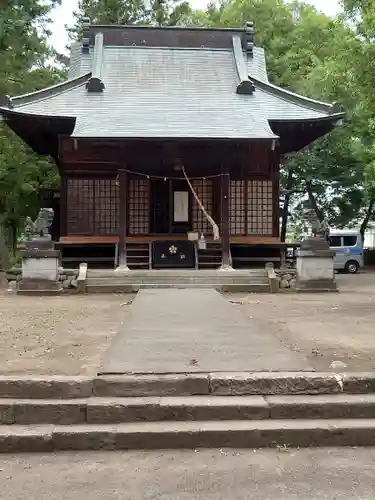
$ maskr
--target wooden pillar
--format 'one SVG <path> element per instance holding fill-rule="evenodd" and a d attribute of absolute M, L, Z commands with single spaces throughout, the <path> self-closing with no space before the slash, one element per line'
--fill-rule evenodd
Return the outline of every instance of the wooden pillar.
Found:
<path fill-rule="evenodd" d="M 231 267 L 230 254 L 230 237 L 229 214 L 230 190 L 230 173 L 225 173 L 222 169 L 221 184 L 221 234 L 222 256 L 222 267 L 224 268 Z"/>
<path fill-rule="evenodd" d="M 272 179 L 272 192 L 273 196 L 272 211 L 273 222 L 272 227 L 272 236 L 279 238 L 280 236 L 280 156 L 277 150 L 272 152 L 270 156 Z"/>
<path fill-rule="evenodd" d="M 61 174 L 61 178 L 60 201 L 60 237 L 69 235 L 67 230 L 68 226 L 68 184 L 66 175 Z"/>
<path fill-rule="evenodd" d="M 119 178 L 118 176 L 119 184 L 119 234 L 118 257 L 118 266 L 123 269 L 127 269 L 126 244 L 127 229 L 128 195 L 128 173 L 124 170 L 119 170 Z"/>

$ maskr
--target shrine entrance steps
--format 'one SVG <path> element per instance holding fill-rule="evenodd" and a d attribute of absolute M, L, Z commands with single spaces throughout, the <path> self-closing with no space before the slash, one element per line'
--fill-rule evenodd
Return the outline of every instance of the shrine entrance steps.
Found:
<path fill-rule="evenodd" d="M 270 292 L 270 287 L 267 275 L 264 269 L 246 270 L 234 270 L 226 271 L 215 269 L 176 269 L 154 270 L 131 270 L 125 273 L 112 270 L 89 269 L 87 274 L 86 289 L 87 293 L 129 293 L 148 288 L 157 289 L 175 288 L 184 289 L 215 289 L 225 292 L 246 292 L 251 293 Z"/>
<path fill-rule="evenodd" d="M 331 446 L 375 446 L 375 375 L 351 375 L 304 373 L 291 373 L 229 373 L 103 376 L 93 379 L 74 377 L 27 378 L 23 377 L 0 377 L 1 408 L 0 415 L 0 452 L 53 452 L 61 450 L 104 450 L 157 449 L 240 448 L 276 447 L 287 450 L 292 447 Z"/>
<path fill-rule="evenodd" d="M 0 452 L 41 452 L 65 450 L 110 450 L 188 448 L 239 448 L 276 447 L 286 450 L 292 447 L 327 446 L 375 446 L 375 374 L 314 373 L 301 353 L 292 351 L 278 340 L 267 327 L 254 321 L 214 290 L 141 290 L 127 310 L 112 344 L 104 359 L 97 377 L 32 377 L 0 376 Z"/>

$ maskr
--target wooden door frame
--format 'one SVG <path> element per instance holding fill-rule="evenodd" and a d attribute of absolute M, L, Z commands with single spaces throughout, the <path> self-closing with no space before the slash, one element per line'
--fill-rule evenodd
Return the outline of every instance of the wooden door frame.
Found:
<path fill-rule="evenodd" d="M 162 179 L 150 179 L 149 192 L 149 220 L 150 234 L 167 234 L 172 236 L 177 234 L 185 234 L 183 233 L 173 233 L 174 221 L 174 191 L 184 191 L 188 192 L 189 196 L 188 214 L 189 218 L 186 224 L 191 228 L 192 226 L 192 204 L 193 206 L 192 194 L 184 178 L 180 179 L 168 179 L 164 182 L 168 182 L 169 208 L 168 219 L 168 233 L 156 233 L 151 230 L 153 223 L 153 190 L 152 186 L 153 182 L 162 182 Z M 174 186 L 179 183 L 184 181 L 186 184 L 186 189 L 182 189 Z"/>

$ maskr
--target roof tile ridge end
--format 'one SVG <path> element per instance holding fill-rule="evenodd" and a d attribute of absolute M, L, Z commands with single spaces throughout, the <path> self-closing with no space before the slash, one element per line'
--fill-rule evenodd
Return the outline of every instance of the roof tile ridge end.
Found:
<path fill-rule="evenodd" d="M 249 78 L 242 47 L 241 39 L 239 35 L 232 35 L 232 51 L 234 58 L 236 69 L 237 74 L 239 82 L 236 89 L 237 94 L 242 94 L 253 95 L 255 88 L 253 82 Z"/>
<path fill-rule="evenodd" d="M 105 86 L 102 80 L 102 72 L 104 52 L 104 37 L 102 32 L 100 32 L 95 35 L 95 39 L 94 52 L 92 58 L 92 70 L 90 79 L 86 82 L 86 88 L 88 92 L 101 92 L 104 90 Z"/>
<path fill-rule="evenodd" d="M 11 96 L 7 95 L 0 95 L 0 108 L 6 108 L 11 109 L 15 106 L 13 106 L 13 102 Z"/>

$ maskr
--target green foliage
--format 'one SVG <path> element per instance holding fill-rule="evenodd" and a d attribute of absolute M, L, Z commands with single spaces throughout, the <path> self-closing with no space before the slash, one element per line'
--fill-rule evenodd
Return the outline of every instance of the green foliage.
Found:
<path fill-rule="evenodd" d="M 47 43 L 49 19 L 48 15 L 55 4 L 59 4 L 61 0 L 25 0 L 21 2 L 14 0 L 9 0 L 6 7 L 0 9 L 0 94 L 18 95 L 36 90 L 58 82 L 62 77 L 64 73 L 51 64 L 55 53 Z M 37 213 L 39 206 L 38 194 L 40 187 L 46 184 L 55 185 L 59 182 L 57 169 L 48 159 L 37 157 L 10 129 L 0 122 L 0 223 L 3 227 L 2 235 L 7 232 L 7 227 L 11 227 L 15 237 L 25 215 Z"/>
<path fill-rule="evenodd" d="M 268 70 L 271 82 L 319 100 L 336 101 L 346 110 L 345 126 L 318 141 L 308 149 L 283 160 L 281 181 L 291 193 L 288 202 L 292 221 L 296 226 L 308 204 L 313 204 L 319 216 L 329 218 L 331 225 L 338 227 L 358 223 L 364 228 L 372 218 L 375 199 L 375 89 L 375 2 L 367 0 L 343 0 L 345 15 L 336 19 L 331 19 L 304 2 L 296 0 L 224 0 L 210 4 L 205 11 L 193 9 L 188 2 L 175 3 L 170 0 L 152 0 L 150 4 L 140 0 L 80 0 L 76 14 L 77 24 L 71 32 L 72 37 L 80 37 L 80 17 L 87 16 L 96 24 L 145 24 L 178 26 L 241 27 L 249 20 L 255 21 L 255 42 L 266 49 Z M 0 13 L 0 93 L 17 94 L 44 87 L 59 80 L 62 73 L 47 64 L 55 56 L 45 40 L 48 33 L 48 15 L 55 0 L 25 0 L 21 2 L 13 0 Z M 57 174 L 49 162 L 34 155 L 8 130 L 0 128 L 0 216 L 14 224 L 19 224 L 25 214 L 38 208 L 37 192 L 41 185 L 58 183 Z"/>
<path fill-rule="evenodd" d="M 75 14 L 77 21 L 77 25 L 70 31 L 73 38 L 81 32 L 80 19 L 87 16 L 93 24 L 115 24 L 122 25 L 141 24 L 146 25 L 150 24 L 162 26 L 171 26 L 206 25 L 207 18 L 203 12 L 192 9 L 188 1 L 180 3 L 176 3 L 171 0 L 152 0 L 149 4 L 141 0 L 79 0 L 79 10 Z"/>
<path fill-rule="evenodd" d="M 268 73 L 272 83 L 313 98 L 330 102 L 335 101 L 344 108 L 347 114 L 344 127 L 323 138 L 304 151 L 283 159 L 281 179 L 283 186 L 295 192 L 288 199 L 286 205 L 294 223 L 300 220 L 303 211 L 312 204 L 320 217 L 328 217 L 331 225 L 340 227 L 357 222 L 362 223 L 367 214 L 366 210 L 372 198 L 373 190 L 369 189 L 372 172 L 369 165 L 373 165 L 372 141 L 369 136 L 369 107 L 364 102 L 363 87 L 358 80 L 358 55 L 363 49 L 363 42 L 341 17 L 334 20 L 301 1 L 267 0 L 230 0 L 217 6 L 211 6 L 207 13 L 215 25 L 230 26 L 243 26 L 247 20 L 255 20 L 255 41 L 266 49 Z"/>

